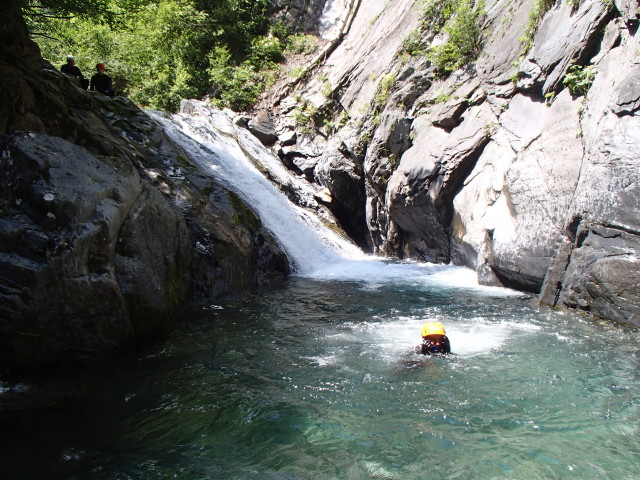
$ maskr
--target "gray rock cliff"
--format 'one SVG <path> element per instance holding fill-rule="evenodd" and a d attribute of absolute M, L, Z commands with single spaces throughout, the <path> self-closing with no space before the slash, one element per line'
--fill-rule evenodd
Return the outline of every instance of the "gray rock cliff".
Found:
<path fill-rule="evenodd" d="M 542 304 L 585 310 L 597 316 L 640 325 L 639 249 L 640 229 L 640 121 L 638 116 L 640 75 L 638 24 L 640 8 L 636 0 L 557 2 L 540 14 L 536 29 L 531 26 L 534 0 L 518 2 L 486 1 L 481 19 L 482 47 L 476 58 L 447 76 L 438 75 L 425 51 L 448 40 L 445 32 L 424 31 L 424 1 L 373 2 L 344 2 L 345 17 L 357 6 L 351 26 L 331 55 L 321 64 L 312 66 L 307 80 L 271 107 L 278 132 L 292 131 L 303 105 L 314 106 L 313 132 L 297 131 L 295 150 L 305 161 L 305 176 L 327 189 L 336 209 L 348 213 L 354 238 L 375 253 L 466 265 L 476 269 L 481 282 L 538 293 Z M 570 75 L 577 73 L 593 82 L 586 91 L 570 91 Z M 422 50 L 408 53 L 407 44 L 418 36 Z M 327 121 L 342 118 L 337 128 L 326 130 Z"/>

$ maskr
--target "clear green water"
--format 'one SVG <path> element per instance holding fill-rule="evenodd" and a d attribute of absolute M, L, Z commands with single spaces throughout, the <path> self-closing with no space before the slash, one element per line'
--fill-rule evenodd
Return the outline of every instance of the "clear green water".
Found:
<path fill-rule="evenodd" d="M 209 310 L 193 318 L 167 340 L 131 358 L 56 379 L 32 379 L 19 385 L 3 382 L 3 395 L 28 398 L 36 391 L 51 399 L 49 405 L 4 416 L 0 424 L 2 479 L 432 479 L 640 479 L 640 373 L 638 369 L 640 336 L 637 330 L 538 308 L 530 297 L 503 292 L 398 283 L 376 284 L 352 281 L 319 281 L 299 278 L 220 310 Z M 424 320 L 437 319 L 446 325 L 455 355 L 448 358 L 430 358 L 411 354 Z"/>

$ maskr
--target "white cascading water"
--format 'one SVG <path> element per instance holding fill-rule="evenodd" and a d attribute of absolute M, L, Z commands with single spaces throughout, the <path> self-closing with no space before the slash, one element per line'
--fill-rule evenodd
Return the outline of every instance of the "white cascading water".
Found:
<path fill-rule="evenodd" d="M 249 134 L 234 125 L 229 115 L 219 110 L 209 110 L 210 115 L 194 115 L 178 114 L 167 116 L 154 112 L 149 113 L 165 130 L 172 140 L 182 147 L 193 161 L 223 185 L 236 193 L 257 211 L 264 226 L 272 232 L 294 265 L 296 272 L 301 275 L 310 274 L 326 265 L 339 262 L 341 258 L 355 258 L 364 256 L 357 248 L 339 237 L 308 212 L 292 204 L 283 193 L 260 173 L 247 157 L 247 149 L 272 172 L 287 180 L 290 175 L 273 155 L 267 151 Z M 245 134 L 242 142 L 243 150 L 236 139 Z"/>
<path fill-rule="evenodd" d="M 311 187 L 301 182 L 283 166 L 278 158 L 245 129 L 235 125 L 230 112 L 217 110 L 202 102 L 190 101 L 195 114 L 182 114 L 168 115 L 156 112 L 148 112 L 151 117 L 162 126 L 171 139 L 184 149 L 192 161 L 226 187 L 235 192 L 257 211 L 264 226 L 271 231 L 289 257 L 297 275 L 319 279 L 362 280 L 373 284 L 393 282 L 481 289 L 507 295 L 508 290 L 479 286 L 474 272 L 468 268 L 412 262 L 399 263 L 365 255 L 356 246 L 342 238 L 328 228 L 313 214 L 295 205 L 256 168 L 251 158 L 268 170 L 270 175 L 286 186 L 294 184 L 311 198 L 313 194 Z"/>

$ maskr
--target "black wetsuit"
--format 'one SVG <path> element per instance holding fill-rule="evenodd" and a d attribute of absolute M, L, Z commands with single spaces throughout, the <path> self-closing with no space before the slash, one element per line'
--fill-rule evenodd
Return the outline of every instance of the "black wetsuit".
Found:
<path fill-rule="evenodd" d="M 442 341 L 439 347 L 431 342 L 428 338 L 424 338 L 422 344 L 416 348 L 416 352 L 424 355 L 443 354 L 450 354 L 451 352 L 450 342 L 447 336 L 443 336 Z"/>
<path fill-rule="evenodd" d="M 115 96 L 115 91 L 113 90 L 112 79 L 108 75 L 104 74 L 96 74 L 91 77 L 90 91 L 97 91 L 111 97 Z"/>
<path fill-rule="evenodd" d="M 82 86 L 86 91 L 89 85 L 89 80 L 85 79 L 78 66 L 67 64 L 62 65 L 60 71 L 66 75 L 73 76 L 79 78 L 80 82 Z"/>

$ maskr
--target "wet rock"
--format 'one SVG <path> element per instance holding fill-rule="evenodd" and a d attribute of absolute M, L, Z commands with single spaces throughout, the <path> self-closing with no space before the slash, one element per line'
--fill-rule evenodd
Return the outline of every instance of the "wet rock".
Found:
<path fill-rule="evenodd" d="M 3 251 L 1 262 L 3 274 L 0 278 L 4 295 L 0 307 L 4 321 L 2 341 L 3 363 L 14 363 L 19 360 L 23 367 L 58 361 L 62 357 L 77 359 L 88 358 L 133 341 L 135 334 L 118 284 L 114 262 L 117 234 L 142 188 L 138 173 L 132 166 L 115 159 L 98 160 L 85 150 L 58 138 L 37 134 L 23 134 L 5 139 L 1 163 L 6 174 L 2 179 L 2 201 L 9 209 L 3 217 L 18 218 L 25 227 L 16 247 Z M 46 214 L 48 210 L 54 212 L 57 220 L 53 222 Z M 172 208 L 163 200 L 164 208 Z"/>
<path fill-rule="evenodd" d="M 318 160 L 314 173 L 316 182 L 328 189 L 332 200 L 329 206 L 344 231 L 362 248 L 368 249 L 367 230 L 365 223 L 364 210 L 365 195 L 362 165 L 345 144 L 339 144 L 336 149 L 330 149 L 328 154 L 323 156 Z"/>
<path fill-rule="evenodd" d="M 638 253 L 640 249 L 640 236 L 608 228 L 598 228 L 594 226 L 588 233 L 582 244 L 573 251 L 562 281 L 562 286 L 556 304 L 568 307 L 576 305 L 581 308 L 588 308 L 592 314 L 622 322 L 640 325 L 640 269 L 638 265 Z"/>
<path fill-rule="evenodd" d="M 443 79 L 436 78 L 425 58 L 407 58 L 400 45 L 413 31 L 414 2 L 400 0 L 391 10 L 370 3 L 358 11 L 352 29 L 327 62 L 322 74 L 336 88 L 337 100 L 348 112 L 351 120 L 335 137 L 307 139 L 321 150 L 322 159 L 340 158 L 339 146 L 358 134 L 362 140 L 362 150 L 366 222 L 374 252 L 462 264 L 476 268 L 480 281 L 541 293 L 542 303 L 584 309 L 593 314 L 635 322 L 633 300 L 617 301 L 606 292 L 615 290 L 614 265 L 632 278 L 638 263 L 637 251 L 630 250 L 614 262 L 610 257 L 622 244 L 622 235 L 610 239 L 609 253 L 600 252 L 598 267 L 582 260 L 587 254 L 584 239 L 602 233 L 601 225 L 623 232 L 632 239 L 640 232 L 638 197 L 638 124 L 637 1 L 619 0 L 611 10 L 596 0 L 586 0 L 575 6 L 557 4 L 543 15 L 529 51 L 525 52 L 520 40 L 528 26 L 533 2 L 488 6 L 482 26 L 488 34 L 478 60 Z M 596 78 L 586 97 L 572 97 L 562 83 L 569 64 L 592 65 Z M 319 80 L 312 79 L 298 90 L 320 108 Z M 326 161 L 315 181 L 324 187 L 332 169 L 345 170 L 341 162 Z M 384 104 L 379 105 L 382 80 L 390 87 Z M 634 287 L 621 279 L 618 291 L 632 292 Z M 410 130 L 389 128 L 404 123 L 412 126 Z M 427 32 L 422 41 L 431 42 L 434 34 Z M 375 17 L 375 29 L 365 24 Z"/>

